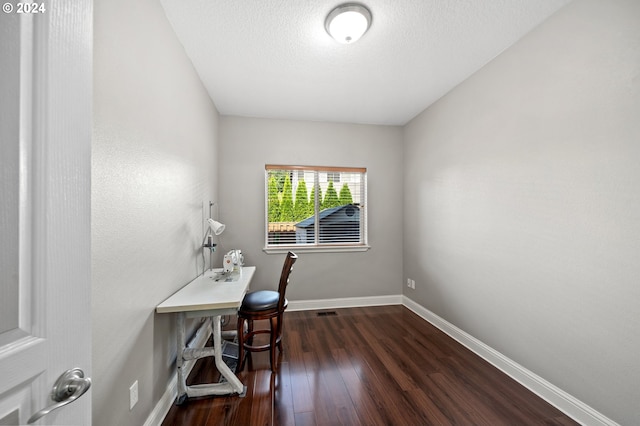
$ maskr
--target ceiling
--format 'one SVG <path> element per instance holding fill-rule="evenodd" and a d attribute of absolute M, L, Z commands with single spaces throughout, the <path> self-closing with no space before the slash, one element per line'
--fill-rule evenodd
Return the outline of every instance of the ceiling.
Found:
<path fill-rule="evenodd" d="M 339 44 L 325 32 L 324 21 L 329 12 L 342 2 L 334 0 L 161 0 L 167 16 L 218 110 L 223 115 L 391 125 L 403 125 L 506 49 L 571 0 L 361 0 L 372 12 L 372 27 L 360 40 L 350 45 Z"/>

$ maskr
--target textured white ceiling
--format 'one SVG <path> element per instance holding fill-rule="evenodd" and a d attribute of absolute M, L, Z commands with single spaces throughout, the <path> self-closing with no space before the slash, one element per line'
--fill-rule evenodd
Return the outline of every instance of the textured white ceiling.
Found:
<path fill-rule="evenodd" d="M 351 45 L 339 44 L 329 37 L 324 28 L 325 17 L 341 1 L 305 0 L 161 0 L 169 20 L 220 113 L 226 115 L 360 123 L 402 125 L 479 69 L 571 0 L 361 0 L 372 12 L 372 26 L 362 39 Z"/>

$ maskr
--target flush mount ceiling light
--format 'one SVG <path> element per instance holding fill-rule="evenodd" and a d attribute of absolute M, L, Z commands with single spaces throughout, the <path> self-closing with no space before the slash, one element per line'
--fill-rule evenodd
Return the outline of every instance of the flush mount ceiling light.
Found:
<path fill-rule="evenodd" d="M 349 44 L 358 40 L 369 28 L 371 24 L 371 13 L 366 7 L 360 4 L 352 3 L 347 3 L 337 7 L 330 12 L 325 21 L 325 27 L 328 33 L 337 41 L 344 44 Z"/>

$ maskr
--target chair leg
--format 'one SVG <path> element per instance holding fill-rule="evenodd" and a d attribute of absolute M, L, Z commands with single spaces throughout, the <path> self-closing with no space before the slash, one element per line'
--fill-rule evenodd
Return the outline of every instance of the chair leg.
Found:
<path fill-rule="evenodd" d="M 245 343 L 249 345 L 253 345 L 253 341 L 254 321 L 253 319 L 247 319 L 247 333 L 249 336 Z M 245 353 L 246 353 L 245 358 L 248 359 L 248 365 L 249 371 L 253 371 L 253 362 L 252 355 L 253 351 L 249 350 L 246 350 Z"/>
<path fill-rule="evenodd" d="M 236 373 L 241 372 L 244 366 L 245 355 L 244 342 L 244 319 L 239 317 L 238 316 L 237 325 L 237 329 L 238 351 L 238 358 L 236 368 Z"/>
<path fill-rule="evenodd" d="M 253 334 L 252 334 L 254 330 L 254 323 L 252 319 L 247 319 L 247 335 L 248 333 L 251 337 L 248 338 L 247 344 L 252 345 L 253 343 Z"/>
<path fill-rule="evenodd" d="M 283 327 L 284 315 L 280 314 L 277 319 L 278 319 L 277 330 L 277 345 L 278 349 L 282 354 L 282 333 Z"/>
<path fill-rule="evenodd" d="M 277 371 L 276 352 L 276 346 L 278 327 L 278 321 L 277 317 L 271 317 L 270 320 L 270 360 L 272 373 Z"/>

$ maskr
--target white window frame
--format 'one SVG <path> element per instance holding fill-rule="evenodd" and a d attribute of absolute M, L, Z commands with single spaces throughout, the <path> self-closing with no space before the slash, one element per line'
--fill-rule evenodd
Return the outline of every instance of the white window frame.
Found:
<path fill-rule="evenodd" d="M 264 233 L 264 246 L 263 250 L 267 253 L 285 253 L 291 250 L 298 253 L 325 252 L 360 252 L 369 250 L 368 240 L 367 191 L 367 169 L 362 167 L 307 166 L 293 165 L 280 165 L 266 164 L 264 174 L 265 186 L 264 195 L 265 199 L 264 218 L 265 222 Z M 298 176 L 300 172 L 313 172 L 316 197 L 314 201 L 315 206 L 314 211 L 314 243 L 269 244 L 269 221 L 268 217 L 269 209 L 269 174 L 270 170 L 284 170 L 296 172 Z M 317 241 L 320 237 L 320 220 L 319 215 L 320 211 L 319 202 L 319 174 L 324 173 L 343 173 L 360 173 L 361 177 L 359 200 L 360 228 L 359 232 L 360 242 L 339 242 L 324 243 Z M 336 191 L 340 190 L 339 186 Z"/>

